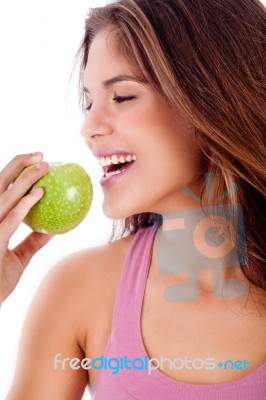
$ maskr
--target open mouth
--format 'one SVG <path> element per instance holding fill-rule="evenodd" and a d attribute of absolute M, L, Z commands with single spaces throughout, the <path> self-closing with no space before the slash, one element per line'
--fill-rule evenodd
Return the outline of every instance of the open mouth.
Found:
<path fill-rule="evenodd" d="M 113 155 L 112 157 L 102 158 L 98 159 L 99 164 L 103 169 L 104 173 L 104 177 L 107 177 L 112 175 L 116 175 L 123 172 L 131 165 L 136 161 L 136 156 L 134 155 L 120 156 Z"/>

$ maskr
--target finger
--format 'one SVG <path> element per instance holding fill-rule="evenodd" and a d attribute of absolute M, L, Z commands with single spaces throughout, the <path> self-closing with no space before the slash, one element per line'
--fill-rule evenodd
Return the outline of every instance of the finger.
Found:
<path fill-rule="evenodd" d="M 49 166 L 47 162 L 42 162 L 33 166 L 29 169 L 20 177 L 15 182 L 11 187 L 0 196 L 0 222 L 3 220 L 11 209 L 14 208 L 19 201 L 25 194 L 35 182 L 48 172 Z"/>
<path fill-rule="evenodd" d="M 20 261 L 24 269 L 28 264 L 33 256 L 55 236 L 53 235 L 40 233 L 38 232 L 32 232 L 21 243 L 13 249 L 13 251 Z"/>
<path fill-rule="evenodd" d="M 37 152 L 35 153 L 18 155 L 13 158 L 3 169 L 0 173 L 0 195 L 6 191 L 10 185 L 16 178 L 22 170 L 22 169 L 31 164 L 37 163 L 41 161 L 42 161 L 43 156 L 41 152 Z"/>
<path fill-rule="evenodd" d="M 23 197 L 17 205 L 7 215 L 0 225 L 0 242 L 7 242 L 16 230 L 34 204 L 38 202 L 43 195 L 44 192 L 42 187 L 37 187 L 31 192 L 27 195 Z"/>
<path fill-rule="evenodd" d="M 8 241 L 6 242 L 0 242 L 0 264 L 4 258 L 6 254 L 6 252 L 8 248 L 9 243 Z"/>

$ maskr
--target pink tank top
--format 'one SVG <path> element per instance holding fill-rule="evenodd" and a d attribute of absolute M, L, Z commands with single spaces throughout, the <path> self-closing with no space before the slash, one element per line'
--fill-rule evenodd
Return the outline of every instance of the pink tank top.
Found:
<path fill-rule="evenodd" d="M 94 387 L 92 391 L 92 400 L 198 400 L 266 400 L 266 362 L 261 366 L 243 378 L 230 382 L 218 384 L 189 384 L 170 378 L 157 369 L 148 374 L 147 365 L 148 356 L 142 340 L 140 322 L 142 305 L 150 262 L 154 238 L 158 227 L 158 221 L 154 225 L 140 229 L 135 235 L 122 270 L 115 302 L 111 333 L 103 357 L 109 360 L 112 369 L 102 362 Z M 99 361 L 94 365 L 100 366 Z M 127 362 L 131 359 L 131 364 Z"/>

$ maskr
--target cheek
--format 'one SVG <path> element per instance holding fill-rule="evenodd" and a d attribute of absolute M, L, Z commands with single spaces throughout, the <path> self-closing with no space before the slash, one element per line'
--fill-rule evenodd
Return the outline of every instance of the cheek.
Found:
<path fill-rule="evenodd" d="M 168 130 L 169 134 L 169 149 L 172 149 L 171 153 L 177 155 L 175 156 L 181 159 L 183 163 L 190 165 L 191 163 L 191 167 L 199 165 L 202 156 L 201 154 L 199 145 L 195 133 L 195 129 L 188 121 L 183 118 L 179 116 L 179 117 L 171 120 L 173 121 L 170 125 Z"/>
<path fill-rule="evenodd" d="M 187 185 L 202 174 L 202 169 L 201 165 L 202 161 L 200 151 L 195 138 L 191 137 L 185 132 L 175 131 L 168 135 L 168 133 L 161 134 L 162 140 L 159 140 L 158 135 L 156 141 L 154 140 L 155 145 L 149 156 L 149 163 L 153 166 L 154 170 L 150 169 L 151 174 L 156 172 L 161 183 L 165 178 L 165 183 L 175 185 L 175 182 L 179 188 Z"/>

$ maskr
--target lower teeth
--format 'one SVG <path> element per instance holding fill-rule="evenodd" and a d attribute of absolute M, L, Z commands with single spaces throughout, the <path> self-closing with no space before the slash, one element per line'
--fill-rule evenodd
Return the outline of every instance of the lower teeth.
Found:
<path fill-rule="evenodd" d="M 126 168 L 124 168 L 124 169 L 112 171 L 110 172 L 106 172 L 104 176 L 106 177 L 118 174 L 126 170 Z"/>

